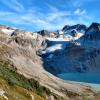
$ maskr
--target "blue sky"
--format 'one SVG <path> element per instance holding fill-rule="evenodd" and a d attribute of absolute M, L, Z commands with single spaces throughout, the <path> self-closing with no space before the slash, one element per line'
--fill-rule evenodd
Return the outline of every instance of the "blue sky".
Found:
<path fill-rule="evenodd" d="M 93 22 L 100 22 L 100 0 L 0 0 L 0 24 L 3 24 L 12 26 L 23 29 L 30 31 L 37 31 L 42 29 L 53 30 L 61 29 L 63 26 L 68 24 L 69 25 L 77 24 L 77 23 L 89 25 Z"/>

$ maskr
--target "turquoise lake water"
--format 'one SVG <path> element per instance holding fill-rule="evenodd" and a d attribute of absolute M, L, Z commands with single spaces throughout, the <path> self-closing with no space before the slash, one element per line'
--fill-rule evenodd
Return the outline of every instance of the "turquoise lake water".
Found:
<path fill-rule="evenodd" d="M 93 88 L 100 91 L 100 73 L 61 73 L 63 74 L 59 74 L 58 77 L 63 78 L 61 79 L 72 81 L 76 83 L 80 83 L 89 85 Z"/>

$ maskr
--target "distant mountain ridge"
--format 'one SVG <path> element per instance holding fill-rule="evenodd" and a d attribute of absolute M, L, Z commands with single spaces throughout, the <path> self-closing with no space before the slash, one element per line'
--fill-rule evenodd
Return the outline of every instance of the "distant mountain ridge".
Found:
<path fill-rule="evenodd" d="M 81 24 L 77 24 L 75 25 L 71 25 L 73 26 L 67 25 L 65 25 L 62 30 L 62 31 L 66 31 L 72 29 L 76 29 L 78 31 L 82 30 L 86 30 L 87 28 L 85 25 Z"/>

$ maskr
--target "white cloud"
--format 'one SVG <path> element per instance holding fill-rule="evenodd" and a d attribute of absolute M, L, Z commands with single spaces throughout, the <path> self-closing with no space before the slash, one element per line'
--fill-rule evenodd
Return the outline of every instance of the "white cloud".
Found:
<path fill-rule="evenodd" d="M 82 10 L 78 8 L 78 10 L 77 8 L 74 12 L 75 15 L 85 15 L 86 14 L 86 10 L 84 10 L 86 9 Z"/>
<path fill-rule="evenodd" d="M 24 9 L 23 5 L 16 0 L 1 0 L 0 3 L 1 1 L 4 5 L 5 3 L 5 6 L 7 6 L 11 9 L 16 11 L 19 12 L 23 10 L 24 10 Z"/>
<path fill-rule="evenodd" d="M 15 24 L 18 25 L 23 25 L 21 26 L 27 25 L 29 27 L 35 27 L 33 28 L 38 30 L 42 29 L 53 30 L 61 29 L 64 25 L 68 24 L 72 24 L 81 23 L 85 22 L 84 18 L 87 19 L 85 18 L 86 15 L 86 10 L 83 10 L 79 9 L 79 8 L 74 11 L 61 10 L 55 7 L 50 5 L 48 6 L 49 8 L 48 12 L 45 13 L 45 14 L 37 10 L 37 8 L 24 9 L 24 7 L 16 0 L 14 0 L 16 2 L 14 2 L 11 0 L 9 0 L 10 2 L 11 3 L 5 2 L 6 0 L 3 1 L 3 0 L 2 1 L 8 6 L 11 6 L 12 4 L 13 3 L 13 7 L 10 7 L 13 9 L 17 11 L 19 11 L 17 12 L 0 12 L 0 20 L 5 21 L 6 21 L 15 25 Z M 85 16 L 79 16 L 78 16 L 77 20 L 75 19 L 71 19 L 69 18 L 75 15 L 85 15 Z M 19 12 L 20 8 L 22 12 L 18 13 Z"/>
<path fill-rule="evenodd" d="M 72 14 L 68 11 L 55 11 L 57 12 L 52 12 L 48 13 L 47 18 L 47 20 L 52 21 L 60 17 L 66 16 L 70 16 Z"/>

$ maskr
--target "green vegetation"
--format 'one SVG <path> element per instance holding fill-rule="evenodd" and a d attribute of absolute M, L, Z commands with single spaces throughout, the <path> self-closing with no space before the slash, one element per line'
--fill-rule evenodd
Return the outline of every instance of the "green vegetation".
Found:
<path fill-rule="evenodd" d="M 82 100 L 100 100 L 100 92 L 96 93 L 94 93 L 94 98 L 93 99 L 85 98 Z"/>
<path fill-rule="evenodd" d="M 51 93 L 49 89 L 45 87 L 40 85 L 39 82 L 33 79 L 28 79 L 22 75 L 17 73 L 17 70 L 10 64 L 9 63 L 9 62 L 0 61 L 0 76 L 4 78 L 6 80 L 8 81 L 6 82 L 10 83 L 8 84 L 12 86 L 17 85 L 31 91 L 35 91 L 37 94 L 41 96 L 50 95 L 50 93 Z"/>
<path fill-rule="evenodd" d="M 66 95 L 71 98 L 78 96 L 80 95 L 74 92 L 70 91 L 68 91 L 66 89 Z"/>
<path fill-rule="evenodd" d="M 21 88 L 22 88 L 22 92 L 24 88 L 25 89 L 28 91 L 31 91 L 33 94 L 33 92 L 35 93 L 35 97 L 36 99 L 34 100 L 45 100 L 46 95 L 50 96 L 48 95 L 53 95 L 55 99 L 56 100 L 64 100 L 63 98 L 53 93 L 47 88 L 43 86 L 40 85 L 39 82 L 33 79 L 29 79 L 20 74 L 17 73 L 17 69 L 11 64 L 10 65 L 9 61 L 0 61 L 0 76 L 1 78 L 6 80 L 8 85 L 11 87 L 14 87 L 14 89 L 13 91 L 13 88 L 11 88 L 12 92 L 10 90 L 10 93 L 14 93 L 14 91 L 15 89 L 15 93 L 16 91 L 15 87 L 16 89 L 16 87 Z M 20 88 L 20 92 L 18 89 L 17 94 L 19 94 L 21 96 L 22 93 L 20 93 L 21 89 Z M 44 99 L 38 99 L 38 95 L 39 96 L 42 98 Z M 21 99 L 24 100 L 31 100 L 29 99 Z M 1 97 L 0 100 L 2 100 Z M 10 100 L 15 100 L 13 99 L 12 99 Z"/>
<path fill-rule="evenodd" d="M 31 95 L 33 95 L 35 100 L 44 100 L 46 99 L 36 94 L 35 92 L 29 91 L 28 90 L 23 88 L 16 85 L 12 86 L 9 85 L 8 82 L 1 77 L 0 78 L 0 92 L 2 90 L 6 90 L 4 91 L 8 94 L 6 94 L 8 99 L 11 100 L 32 100 L 31 97 Z M 0 95 L 0 100 L 6 100 L 4 97 Z"/>
<path fill-rule="evenodd" d="M 8 52 L 11 48 L 9 47 L 5 44 L 0 43 L 0 54 L 4 54 Z M 1 38 L 1 37 L 0 36 L 0 38 Z"/>

